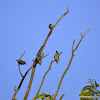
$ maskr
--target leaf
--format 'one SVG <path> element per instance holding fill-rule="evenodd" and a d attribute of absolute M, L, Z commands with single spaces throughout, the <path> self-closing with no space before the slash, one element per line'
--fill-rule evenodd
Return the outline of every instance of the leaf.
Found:
<path fill-rule="evenodd" d="M 85 92 L 87 90 L 93 89 L 91 87 L 93 86 L 88 85 L 90 86 L 85 86 L 81 91 L 81 93 Z"/>
<path fill-rule="evenodd" d="M 37 98 L 45 98 L 47 100 L 49 99 L 44 96 L 40 96 Z"/>
<path fill-rule="evenodd" d="M 89 81 L 87 82 L 91 83 L 93 82 Z"/>
<path fill-rule="evenodd" d="M 46 95 L 46 93 L 42 93 L 41 95 Z"/>
<path fill-rule="evenodd" d="M 53 97 L 56 95 L 52 94 Z"/>
<path fill-rule="evenodd" d="M 100 93 L 100 91 L 96 90 L 94 93 L 97 95 L 99 95 Z"/>
<path fill-rule="evenodd" d="M 95 86 L 93 85 L 91 85 L 94 90 Z"/>
<path fill-rule="evenodd" d="M 37 100 L 35 99 L 40 98 L 48 100 L 52 100 L 53 97 L 51 95 L 44 93 L 40 94 L 42 95 L 38 95 L 31 100 Z"/>
<path fill-rule="evenodd" d="M 37 95 L 37 96 L 32 99 L 32 100 L 36 100 L 38 98 L 44 98 L 42 99 L 46 98 L 44 99 L 48 100 L 45 96 L 39 95 Z"/>
<path fill-rule="evenodd" d="M 88 92 L 83 93 L 79 94 L 79 96 L 90 96 L 90 93 Z"/>
<path fill-rule="evenodd" d="M 99 83 L 98 85 L 96 81 L 92 79 L 92 81 L 90 78 L 88 82 L 92 84 L 84 87 L 83 88 L 81 91 L 81 95 L 80 93 L 79 96 L 100 96 L 100 91 L 98 89 L 97 91 L 97 86 L 98 88 L 100 84 Z M 80 98 L 80 100 L 93 100 L 93 98 L 85 98 L 87 99 L 84 98 Z"/>

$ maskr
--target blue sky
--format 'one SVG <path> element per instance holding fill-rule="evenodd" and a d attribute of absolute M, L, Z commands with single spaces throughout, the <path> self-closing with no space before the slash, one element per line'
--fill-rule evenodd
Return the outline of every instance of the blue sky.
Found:
<path fill-rule="evenodd" d="M 79 100 L 78 96 L 84 86 L 88 84 L 88 78 L 95 79 L 100 84 L 100 63 L 99 65 L 100 57 L 100 1 L 98 0 L 58 0 L 49 0 L 51 1 L 43 0 L 36 0 L 38 1 L 30 0 L 1 0 L 0 3 L 0 47 L 0 67 L 1 65 L 0 76 L 1 81 L 0 84 L 0 99 L 5 100 L 11 100 L 14 92 L 14 86 L 16 86 L 20 83 L 21 77 L 19 73 L 18 66 L 16 60 L 20 58 L 24 51 L 27 53 L 23 56 L 22 60 L 26 61 L 27 65 L 21 66 L 21 70 L 23 75 L 32 64 L 32 59 L 34 59 L 39 49 L 42 45 L 47 35 L 50 31 L 48 27 L 49 24 L 55 24 L 62 14 L 66 12 L 68 4 L 69 8 L 69 13 L 58 23 L 48 41 L 43 51 L 45 55 L 48 54 L 50 55 L 44 58 L 41 66 L 37 65 L 35 73 L 31 90 L 29 95 L 28 100 L 31 100 L 36 94 L 41 82 L 43 76 L 49 66 L 51 61 L 54 60 L 54 55 L 56 50 L 62 52 L 59 63 L 53 62 L 51 71 L 47 75 L 44 83 L 40 93 L 44 92 L 46 93 L 55 94 L 59 82 L 61 77 L 69 62 L 71 55 L 72 42 L 75 38 L 75 47 L 81 37 L 80 33 L 84 34 L 90 27 L 91 29 L 86 35 L 82 41 L 79 47 L 75 53 L 75 56 L 69 69 L 63 81 L 58 95 L 57 100 L 60 98 L 61 94 L 65 93 L 63 100 Z M 30 79 L 31 70 L 23 82 L 23 84 L 16 97 L 18 100 L 22 100 L 24 96 Z"/>

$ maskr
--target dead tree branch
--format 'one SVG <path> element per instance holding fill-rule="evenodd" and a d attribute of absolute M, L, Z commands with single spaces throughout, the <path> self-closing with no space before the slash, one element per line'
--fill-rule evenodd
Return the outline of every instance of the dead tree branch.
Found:
<path fill-rule="evenodd" d="M 38 58 L 41 54 L 47 42 L 47 41 L 51 34 L 53 30 L 59 21 L 69 12 L 68 7 L 67 9 L 68 11 L 63 14 L 60 18 L 59 20 L 58 18 L 58 20 L 54 26 L 53 25 L 52 31 L 51 29 L 45 40 L 43 46 L 41 46 L 41 47 L 37 54 L 36 58 L 35 63 L 37 62 L 37 56 Z M 29 87 L 30 89 L 32 84 L 31 80 L 30 81 L 25 95 L 24 100 L 27 100 L 28 95 L 30 90 Z M 32 70 L 31 78 L 29 78 L 33 80 L 34 79 L 32 79 L 34 74 L 32 73 L 36 71 L 34 71 L 32 71 L 36 69 L 33 68 Z M 35 66 L 32 67 L 37 67 L 36 66 L 36 63 Z"/>
<path fill-rule="evenodd" d="M 55 60 L 53 60 L 53 62 L 52 60 L 48 69 L 44 75 L 40 86 L 36 95 L 36 97 L 39 93 L 44 82 L 46 76 L 49 71 L 50 71 L 52 64 Z"/>
<path fill-rule="evenodd" d="M 47 41 L 50 36 L 54 28 L 55 28 L 55 27 L 59 21 L 67 14 L 68 14 L 69 11 L 68 8 L 67 9 L 68 11 L 66 12 L 60 17 L 60 19 L 59 18 L 55 25 L 53 26 L 52 30 L 50 30 L 49 34 L 47 36 L 43 44 L 43 46 L 42 45 L 38 52 L 35 60 L 32 65 L 27 71 L 23 77 L 17 89 L 16 90 L 13 96 L 12 99 L 15 99 L 15 97 L 19 89 L 19 90 L 26 76 L 28 73 L 32 69 L 32 74 L 31 75 L 30 81 L 24 98 L 24 100 L 27 100 L 28 95 L 30 90 L 29 88 L 31 88 L 32 80 L 33 80 L 34 72 L 35 72 L 35 68 L 37 64 L 37 57 L 39 57 L 41 54 L 47 42 Z M 24 56 L 22 55 L 22 56 Z M 33 69 L 32 68 L 33 68 Z"/>
<path fill-rule="evenodd" d="M 85 34 L 82 36 L 75 49 L 73 49 L 75 40 L 73 41 L 72 50 L 72 55 L 68 65 L 61 78 L 56 92 L 54 96 L 53 100 L 55 100 L 56 97 L 58 93 L 61 86 L 61 84 L 65 75 L 69 68 L 72 62 L 74 55 L 75 57 L 74 53 L 78 47 L 81 42 L 83 38 L 90 29 L 88 30 L 87 30 Z"/>
<path fill-rule="evenodd" d="M 61 100 L 65 94 L 63 93 L 59 100 Z"/>

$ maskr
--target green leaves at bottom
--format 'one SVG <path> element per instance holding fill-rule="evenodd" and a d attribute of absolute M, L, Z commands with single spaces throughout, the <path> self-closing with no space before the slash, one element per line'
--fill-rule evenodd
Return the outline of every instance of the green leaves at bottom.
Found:
<path fill-rule="evenodd" d="M 50 95 L 45 93 L 40 94 L 42 95 L 38 95 L 31 100 L 35 100 L 39 98 L 42 98 L 42 100 L 44 99 L 47 100 L 53 100 L 53 96 Z"/>

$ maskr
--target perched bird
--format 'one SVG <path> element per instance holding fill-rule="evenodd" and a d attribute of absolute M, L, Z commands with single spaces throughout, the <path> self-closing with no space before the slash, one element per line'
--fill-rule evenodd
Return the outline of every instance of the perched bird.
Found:
<path fill-rule="evenodd" d="M 50 30 L 54 27 L 52 26 L 54 25 L 50 24 L 49 25 Z"/>
<path fill-rule="evenodd" d="M 54 58 L 58 65 L 59 59 L 59 52 L 57 50 L 54 56 Z"/>
<path fill-rule="evenodd" d="M 40 64 L 42 64 L 42 59 L 44 55 L 44 52 L 39 58 L 38 64 L 42 65 Z"/>
<path fill-rule="evenodd" d="M 26 62 L 22 60 L 16 60 L 19 64 L 23 65 L 27 63 Z"/>
<path fill-rule="evenodd" d="M 40 58 L 40 61 L 39 59 L 38 64 L 40 64 L 41 66 L 42 62 L 42 58 Z"/>

